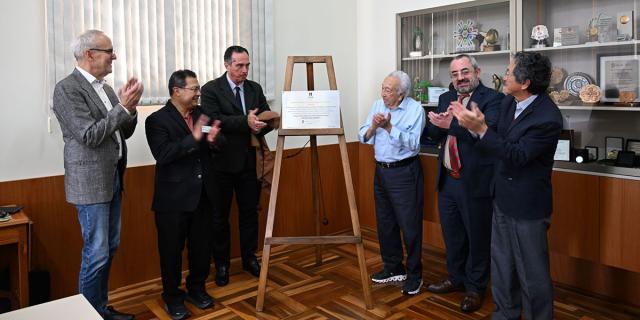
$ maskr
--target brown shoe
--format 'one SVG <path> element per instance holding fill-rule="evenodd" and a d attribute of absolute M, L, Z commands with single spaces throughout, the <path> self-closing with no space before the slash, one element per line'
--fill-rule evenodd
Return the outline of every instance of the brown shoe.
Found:
<path fill-rule="evenodd" d="M 429 284 L 426 289 L 428 291 L 434 293 L 442 294 L 445 293 L 458 292 L 462 292 L 465 290 L 464 286 L 460 285 L 454 285 L 450 280 L 446 279 L 435 283 Z"/>
<path fill-rule="evenodd" d="M 466 292 L 465 296 L 461 303 L 461 309 L 463 312 L 470 313 L 479 310 L 482 306 L 484 297 L 483 294 L 478 293 L 474 292 Z"/>

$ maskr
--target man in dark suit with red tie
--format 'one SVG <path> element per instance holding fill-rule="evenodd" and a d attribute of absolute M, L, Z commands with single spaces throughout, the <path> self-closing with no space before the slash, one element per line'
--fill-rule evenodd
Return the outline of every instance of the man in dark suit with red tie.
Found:
<path fill-rule="evenodd" d="M 505 74 L 503 92 L 509 95 L 503 100 L 496 130 L 491 128 L 486 121 L 486 116 L 476 107 L 470 110 L 454 105 L 451 111 L 461 125 L 481 137 L 475 147 L 498 158 L 492 186 L 494 209 L 492 225 L 491 260 L 492 295 L 496 306 L 492 319 L 519 319 L 521 315 L 526 319 L 553 319 L 553 288 L 550 275 L 547 234 L 552 210 L 552 199 L 551 176 L 554 155 L 563 122 L 559 109 L 546 93 L 550 80 L 551 64 L 548 58 L 538 53 L 530 52 L 519 52 L 514 56 Z"/>
<path fill-rule="evenodd" d="M 195 73 L 189 70 L 178 70 L 171 75 L 168 85 L 171 97 L 164 107 L 150 115 L 146 121 L 146 136 L 152 153 L 156 161 L 155 187 L 152 207 L 155 213 L 163 290 L 162 297 L 166 304 L 167 311 L 172 319 L 185 319 L 191 314 L 184 304 L 185 299 L 202 309 L 213 307 L 213 299 L 206 291 L 205 282 L 209 274 L 212 245 L 213 206 L 214 194 L 212 175 L 212 153 L 220 144 L 219 125 L 216 121 L 211 125 L 207 116 L 202 114 L 198 102 L 200 95 L 200 87 Z M 188 249 L 189 274 L 186 280 L 187 295 L 179 288 L 182 277 L 182 252 L 186 241 Z"/>
<path fill-rule="evenodd" d="M 427 138 L 438 142 L 441 146 L 439 154 L 440 163 L 437 181 L 439 214 L 446 248 L 448 277 L 442 280 L 427 286 L 428 291 L 436 293 L 447 293 L 457 291 L 466 291 L 465 297 L 460 306 L 463 312 L 472 312 L 478 310 L 482 305 L 485 290 L 489 279 L 492 202 L 490 195 L 489 183 L 493 174 L 494 158 L 476 150 L 474 146 L 479 139 L 467 129 L 461 127 L 448 109 L 453 104 L 469 107 L 474 104 L 484 113 L 488 126 L 494 126 L 499 112 L 499 106 L 504 95 L 486 87 L 478 80 L 481 71 L 474 57 L 462 54 L 455 57 L 450 64 L 451 90 L 440 96 L 438 110 L 428 114 L 429 122 L 423 134 L 423 140 Z"/>
<path fill-rule="evenodd" d="M 252 134 L 260 137 L 272 130 L 266 123 L 258 120 L 257 114 L 270 110 L 260 84 L 247 79 L 250 63 L 248 50 L 239 46 L 231 46 L 224 52 L 224 64 L 227 71 L 220 77 L 205 84 L 202 89 L 202 103 L 203 111 L 213 118 L 221 120 L 221 129 L 226 139 L 224 148 L 214 159 L 214 175 L 217 197 L 214 213 L 214 258 L 217 271 L 215 280 L 217 285 L 222 286 L 228 284 L 229 278 L 230 246 L 230 235 L 229 218 L 232 197 L 235 191 L 239 215 L 240 246 L 243 268 L 255 277 L 259 277 L 260 269 L 255 253 L 258 240 L 258 215 L 257 211 L 260 194 L 260 188 L 256 173 L 256 149 L 250 143 Z"/>

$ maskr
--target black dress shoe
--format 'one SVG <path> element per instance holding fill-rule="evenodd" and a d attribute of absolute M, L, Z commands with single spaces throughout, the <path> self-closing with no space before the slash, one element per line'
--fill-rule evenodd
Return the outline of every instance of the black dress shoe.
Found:
<path fill-rule="evenodd" d="M 229 283 L 229 266 L 227 265 L 216 266 L 216 270 L 215 281 L 216 285 L 220 287 L 225 286 Z"/>
<path fill-rule="evenodd" d="M 256 258 L 254 257 L 255 258 L 251 258 L 246 261 L 243 260 L 243 269 L 251 274 L 256 277 L 260 277 L 260 266 Z"/>
<path fill-rule="evenodd" d="M 464 312 L 470 313 L 478 310 L 482 307 L 483 301 L 484 296 L 482 294 L 474 292 L 466 292 L 465 296 L 461 303 L 461 310 Z"/>
<path fill-rule="evenodd" d="M 116 310 L 111 306 L 108 306 L 106 310 L 103 315 L 104 320 L 132 320 L 136 317 L 132 314 L 123 313 Z"/>
<path fill-rule="evenodd" d="M 171 319 L 175 320 L 179 320 L 186 319 L 191 315 L 190 311 L 187 309 L 183 302 L 178 303 L 166 304 L 166 310 Z"/>
<path fill-rule="evenodd" d="M 434 293 L 443 294 L 441 293 L 461 292 L 465 290 L 464 286 L 460 285 L 454 285 L 450 280 L 446 279 L 435 283 L 429 284 L 426 289 L 428 291 Z"/>
<path fill-rule="evenodd" d="M 193 292 L 189 292 L 187 296 L 186 295 L 186 300 L 201 309 L 205 309 L 208 308 L 213 307 L 214 303 L 213 298 L 205 291 L 197 291 Z"/>

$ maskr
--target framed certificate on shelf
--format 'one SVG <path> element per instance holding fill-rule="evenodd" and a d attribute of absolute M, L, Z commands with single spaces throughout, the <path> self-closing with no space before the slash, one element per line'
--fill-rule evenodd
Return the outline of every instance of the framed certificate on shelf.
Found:
<path fill-rule="evenodd" d="M 601 102 L 640 102 L 640 57 L 636 55 L 600 55 L 598 61 L 598 79 L 602 91 Z M 632 96 L 632 101 L 621 101 L 620 97 L 628 97 L 622 99 L 625 100 Z"/>

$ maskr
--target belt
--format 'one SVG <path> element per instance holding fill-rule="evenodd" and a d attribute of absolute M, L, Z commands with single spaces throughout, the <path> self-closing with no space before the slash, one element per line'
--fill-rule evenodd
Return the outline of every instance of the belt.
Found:
<path fill-rule="evenodd" d="M 405 159 L 393 162 L 382 162 L 376 161 L 376 166 L 383 168 L 394 168 L 406 166 L 410 164 L 418 158 L 418 156 L 412 156 L 414 157 L 405 158 Z"/>

